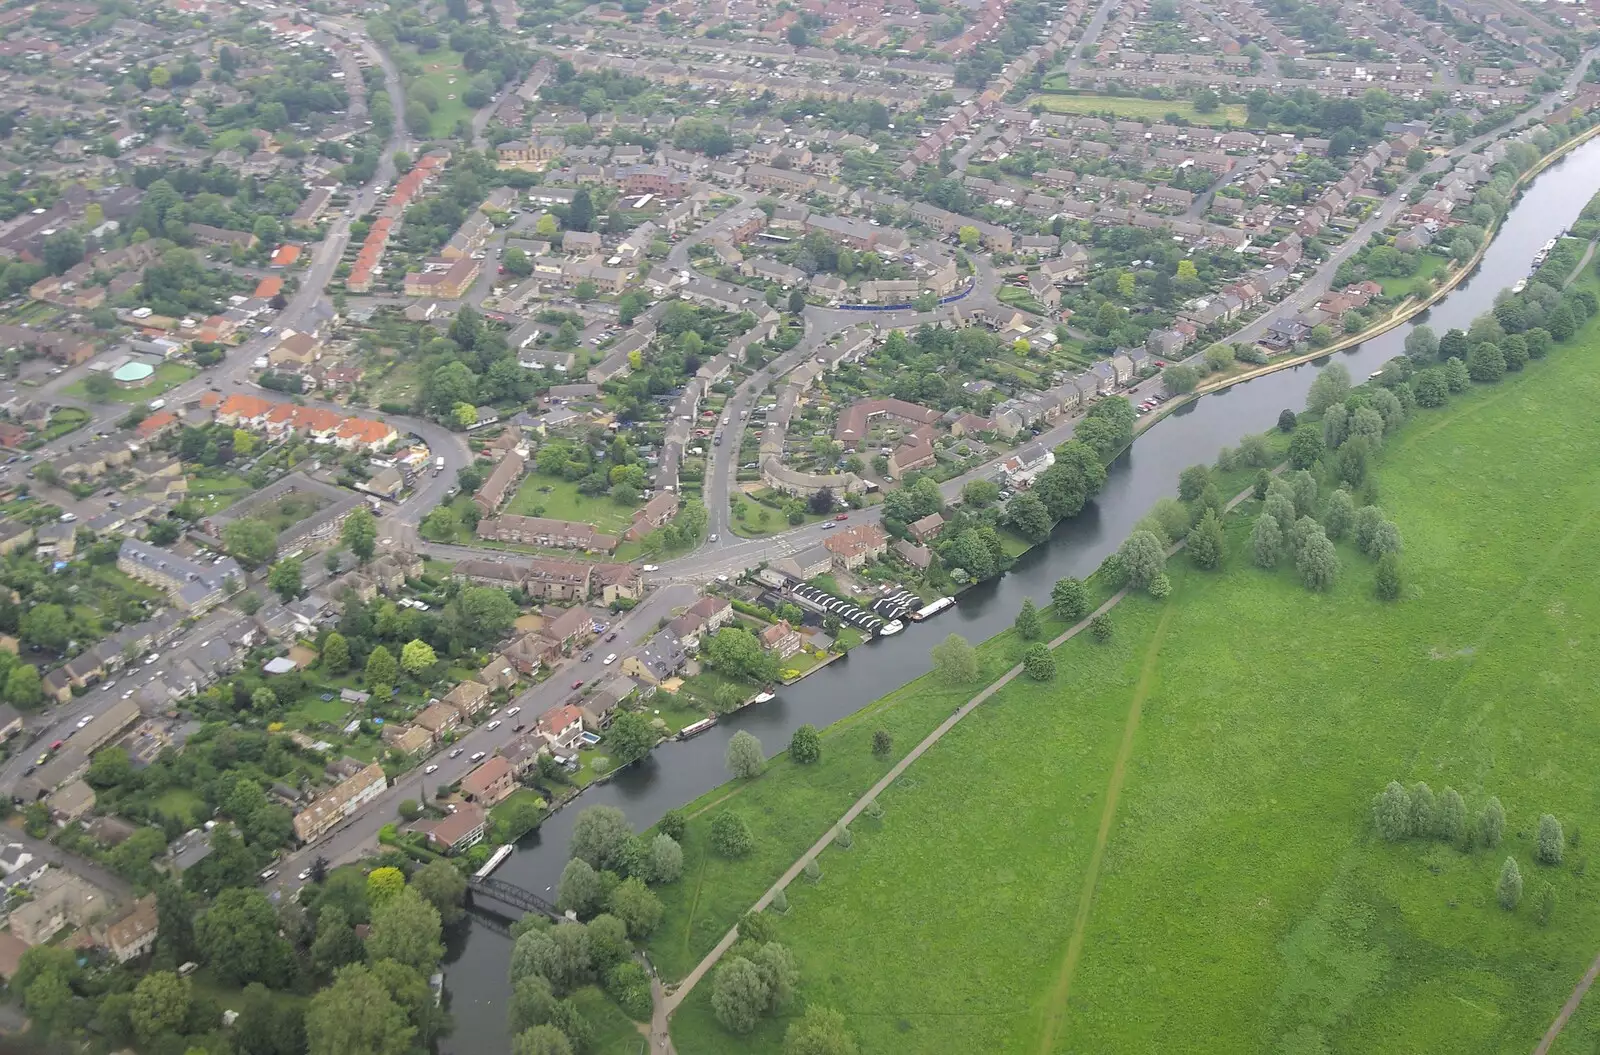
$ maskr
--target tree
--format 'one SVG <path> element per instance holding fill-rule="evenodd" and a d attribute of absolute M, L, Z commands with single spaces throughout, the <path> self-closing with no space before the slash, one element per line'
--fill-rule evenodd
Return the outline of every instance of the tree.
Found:
<path fill-rule="evenodd" d="M 970 252 L 978 248 L 981 238 L 980 233 L 976 227 L 969 225 L 964 225 L 959 228 L 957 233 L 958 239 L 963 248 Z"/>
<path fill-rule="evenodd" d="M 267 585 L 279 596 L 282 601 L 287 602 L 300 596 L 302 589 L 302 566 L 298 557 L 281 561 L 272 566 L 268 574 Z"/>
<path fill-rule="evenodd" d="M 1410 833 L 1416 836 L 1423 837 L 1432 835 L 1436 829 L 1437 801 L 1430 787 L 1424 782 L 1419 781 L 1408 792 L 1410 815 Z"/>
<path fill-rule="evenodd" d="M 1187 501 L 1193 501 L 1199 497 L 1211 480 L 1211 475 L 1209 467 L 1202 465 L 1193 465 L 1182 471 L 1179 478 L 1178 493 L 1180 500 Z"/>
<path fill-rule="evenodd" d="M 1311 469 L 1320 461 L 1325 449 L 1325 443 L 1320 429 L 1315 424 L 1307 423 L 1298 426 L 1293 434 L 1288 453 L 1289 464 L 1296 469 Z"/>
<path fill-rule="evenodd" d="M 1337 540 L 1342 538 L 1351 530 L 1356 518 L 1354 501 L 1349 491 L 1341 488 L 1335 491 L 1330 495 L 1322 516 L 1322 523 L 1326 534 L 1332 539 Z"/>
<path fill-rule="evenodd" d="M 350 666 L 350 651 L 347 639 L 340 633 L 336 631 L 329 633 L 323 643 L 321 658 L 323 669 L 331 674 L 343 673 Z"/>
<path fill-rule="evenodd" d="M 1523 891 L 1523 880 L 1514 857 L 1508 856 L 1503 865 L 1496 886 L 1497 901 L 1504 910 L 1513 911 L 1518 907 Z"/>
<path fill-rule="evenodd" d="M 1014 624 L 1015 629 L 1019 637 L 1025 641 L 1031 641 L 1037 639 L 1042 633 L 1042 627 L 1039 615 L 1031 597 L 1025 597 Z"/>
<path fill-rule="evenodd" d="M 1497 345 L 1490 343 L 1483 343 L 1473 346 L 1467 357 L 1467 371 L 1472 380 L 1482 383 L 1491 383 L 1500 380 L 1506 372 L 1506 362 L 1503 354 Z"/>
<path fill-rule="evenodd" d="M 1146 530 L 1135 530 L 1124 542 L 1118 551 L 1127 574 L 1129 585 L 1137 589 L 1147 588 L 1157 575 L 1165 570 L 1166 555 L 1163 547 L 1155 535 Z"/>
<path fill-rule="evenodd" d="M 879 729 L 874 732 L 872 740 L 872 752 L 877 759 L 886 759 L 892 752 L 892 736 L 885 730 Z"/>
<path fill-rule="evenodd" d="M 1023 667 L 1028 676 L 1038 681 L 1048 681 L 1054 677 L 1056 670 L 1055 657 L 1047 645 L 1041 642 L 1029 646 L 1025 651 L 1023 657 Z"/>
<path fill-rule="evenodd" d="M 1266 569 L 1275 568 L 1282 554 L 1283 538 L 1279 522 L 1274 516 L 1264 513 L 1257 518 L 1252 532 L 1251 545 L 1252 561 L 1259 567 Z"/>
<path fill-rule="evenodd" d="M 585 919 L 595 914 L 604 902 L 604 893 L 598 873 L 583 858 L 573 857 L 565 866 L 558 882 L 556 904 L 560 912 L 571 912 L 580 918 Z"/>
<path fill-rule="evenodd" d="M 730 740 L 725 752 L 725 763 L 729 771 L 737 778 L 750 779 L 760 775 L 764 769 L 765 760 L 761 744 L 757 738 L 745 730 L 739 730 Z"/>
<path fill-rule="evenodd" d="M 710 826 L 710 836 L 713 847 L 722 856 L 732 859 L 745 856 L 753 847 L 753 837 L 746 823 L 740 815 L 725 811 L 717 814 L 713 819 Z"/>
<path fill-rule="evenodd" d="M 1162 372 L 1163 385 L 1168 395 L 1180 395 L 1193 392 L 1199 382 L 1199 375 L 1195 367 L 1182 363 L 1168 365 Z"/>
<path fill-rule="evenodd" d="M 312 966 L 318 971 L 331 974 L 346 965 L 360 961 L 364 954 L 364 946 L 351 925 L 343 909 L 335 904 L 328 904 L 319 909 L 316 934 L 310 950 Z"/>
<path fill-rule="evenodd" d="M 364 672 L 364 680 L 369 687 L 376 685 L 393 685 L 399 672 L 398 664 L 385 646 L 380 645 L 373 649 L 368 658 Z"/>
<path fill-rule="evenodd" d="M 634 833 L 621 810 L 610 806 L 591 806 L 581 811 L 574 825 L 570 851 L 573 857 L 581 858 L 597 871 L 625 872 Z"/>
<path fill-rule="evenodd" d="M 648 937 L 659 923 L 663 913 L 663 905 L 639 877 L 630 877 L 622 882 L 612 893 L 608 903 L 609 912 L 625 924 L 629 935 L 636 940 L 642 940 Z"/>
<path fill-rule="evenodd" d="M 858 1047 L 853 1037 L 846 1028 L 844 1016 L 839 1012 L 810 1003 L 801 1019 L 790 1023 L 784 1038 L 784 1055 L 858 1055 Z"/>
<path fill-rule="evenodd" d="M 368 874 L 366 881 L 366 891 L 368 903 L 375 906 L 386 903 L 399 895 L 406 887 L 405 875 L 399 868 L 391 866 L 378 867 Z"/>
<path fill-rule="evenodd" d="M 24 989 L 19 986 L 12 987 L 24 993 L 23 1004 L 35 1028 L 48 1035 L 68 1023 L 74 1000 L 72 991 L 62 973 L 49 971 L 40 975 Z"/>
<path fill-rule="evenodd" d="M 41 603 L 34 605 L 22 614 L 19 625 L 20 634 L 25 641 L 53 651 L 63 651 L 71 640 L 71 622 L 64 607 L 55 603 Z"/>
<path fill-rule="evenodd" d="M 1438 355 L 1440 342 L 1432 329 L 1426 325 L 1418 325 L 1413 327 L 1406 337 L 1404 343 L 1405 353 L 1419 363 L 1432 363 Z"/>
<path fill-rule="evenodd" d="M 1345 402 L 1351 388 L 1351 379 L 1348 371 L 1342 364 L 1334 363 L 1323 369 L 1314 380 L 1308 393 L 1307 402 L 1307 411 L 1313 414 L 1319 413 L 1335 403 Z"/>
<path fill-rule="evenodd" d="M 1034 542 L 1041 542 L 1048 538 L 1054 525 L 1054 521 L 1043 499 L 1032 491 L 1025 491 L 1016 495 L 1007 503 L 1005 512 L 1007 522 L 1023 537 Z"/>
<path fill-rule="evenodd" d="M 796 762 L 802 764 L 813 764 L 820 760 L 822 749 L 821 738 L 814 726 L 808 723 L 798 727 L 792 735 L 789 747 L 790 757 Z"/>
<path fill-rule="evenodd" d="M 623 710 L 615 718 L 607 731 L 607 741 L 612 762 L 617 767 L 629 765 L 648 755 L 660 737 L 643 714 Z"/>
<path fill-rule="evenodd" d="M 1536 904 L 1537 921 L 1540 926 L 1547 926 L 1554 913 L 1556 902 L 1556 894 L 1551 882 L 1545 881 L 1540 886 Z"/>
<path fill-rule="evenodd" d="M 1087 589 L 1081 580 L 1069 576 L 1057 581 L 1052 588 L 1051 603 L 1057 614 L 1068 621 L 1075 622 L 1081 619 L 1088 613 L 1090 600 Z"/>
<path fill-rule="evenodd" d="M 1447 786 L 1439 798 L 1434 818 L 1436 834 L 1438 838 L 1459 845 L 1464 841 L 1468 830 L 1466 808 L 1462 795 L 1452 787 Z"/>
<path fill-rule="evenodd" d="M 532 1027 L 517 1034 L 512 1038 L 511 1055 L 573 1055 L 573 1050 L 567 1037 L 553 1025 L 543 1024 Z"/>
<path fill-rule="evenodd" d="M 1378 599 L 1388 601 L 1398 600 L 1403 591 L 1403 582 L 1398 555 L 1393 552 L 1385 552 L 1379 557 L 1375 578 L 1375 591 Z"/>
<path fill-rule="evenodd" d="M 314 995 L 307 1009 L 305 1023 L 308 1055 L 408 1055 L 417 1029 L 408 1023 L 405 1011 L 391 996 L 387 988 L 364 964 L 353 964 L 340 969 L 332 985 Z"/>
<path fill-rule="evenodd" d="M 1392 781 L 1373 800 L 1373 814 L 1375 827 L 1381 838 L 1391 842 L 1402 841 L 1412 833 L 1410 798 L 1399 781 Z"/>
<path fill-rule="evenodd" d="M 1226 557 L 1226 541 L 1221 523 L 1213 509 L 1207 509 L 1201 519 L 1187 535 L 1186 550 L 1196 565 L 1206 569 L 1217 569 Z"/>
<path fill-rule="evenodd" d="M 415 676 L 419 675 L 437 662 L 437 657 L 433 648 L 421 639 L 414 639 L 403 646 L 400 663 L 403 669 Z"/>
<path fill-rule="evenodd" d="M 1296 567 L 1308 589 L 1319 591 L 1330 588 L 1338 574 L 1338 558 L 1333 544 L 1319 527 L 1306 538 L 1296 557 Z"/>
<path fill-rule="evenodd" d="M 1502 839 L 1505 825 L 1505 813 L 1498 797 L 1490 797 L 1478 819 L 1478 837 L 1483 844 L 1492 849 L 1498 847 Z"/>
<path fill-rule="evenodd" d="M 11 668 L 6 676 L 5 685 L 5 698 L 15 706 L 22 709 L 32 709 L 37 707 L 43 702 L 42 680 L 36 666 L 29 664 L 19 664 Z"/>
<path fill-rule="evenodd" d="M 1563 859 L 1565 847 L 1564 834 L 1559 820 L 1550 814 L 1542 814 L 1539 820 L 1537 840 L 1536 859 L 1543 864 L 1559 865 Z"/>
<path fill-rule="evenodd" d="M 718 967 L 714 980 L 711 1001 L 716 1019 L 729 1031 L 738 1034 L 748 1034 L 769 1006 L 770 994 L 761 973 L 751 961 L 740 956 L 732 956 Z"/>
<path fill-rule="evenodd" d="M 255 889 L 229 887 L 218 894 L 210 909 L 198 921 L 195 928 L 197 951 L 224 984 L 239 986 L 255 980 L 272 987 L 282 986 L 292 963 L 292 950 L 280 935 L 276 911 L 263 894 Z"/>
<path fill-rule="evenodd" d="M 1114 633 L 1114 625 L 1108 613 L 1102 613 L 1094 617 L 1090 623 L 1090 632 L 1098 642 L 1104 643 L 1110 640 Z"/>
<path fill-rule="evenodd" d="M 440 913 L 414 890 L 408 888 L 388 902 L 374 907 L 366 944 L 368 959 L 374 962 L 389 959 L 413 968 L 426 976 L 434 970 L 443 955 Z"/>
<path fill-rule="evenodd" d="M 371 512 L 364 506 L 357 506 L 346 518 L 341 529 L 341 541 L 363 564 L 370 560 L 375 552 L 377 531 L 376 522 Z"/>
<path fill-rule="evenodd" d="M 270 564 L 277 550 L 277 535 L 270 524 L 257 518 L 246 517 L 228 523 L 222 530 L 222 540 L 229 553 L 248 569 Z"/>
<path fill-rule="evenodd" d="M 1279 431 L 1285 434 L 1290 434 L 1294 432 L 1296 428 L 1298 419 L 1297 415 L 1292 410 L 1284 409 L 1280 414 L 1277 423 L 1277 427 Z"/>
<path fill-rule="evenodd" d="M 189 1013 L 192 997 L 192 988 L 189 979 L 170 971 L 157 971 L 144 976 L 133 991 L 130 1017 L 133 1027 L 141 1042 L 147 1044 L 162 1034 L 180 1032 Z"/>
<path fill-rule="evenodd" d="M 659 884 L 675 882 L 682 875 L 683 861 L 683 854 L 680 844 L 669 835 L 659 832 L 651 842 L 649 856 L 650 879 L 654 883 Z"/>
<path fill-rule="evenodd" d="M 969 684 L 977 678 L 979 669 L 976 651 L 972 645 L 959 635 L 952 633 L 931 649 L 931 656 L 936 671 L 942 680 L 951 685 Z"/>
<path fill-rule="evenodd" d="M 553 992 L 560 994 L 582 985 L 590 978 L 592 970 L 592 953 L 587 930 L 581 923 L 561 923 L 546 931 L 529 931 L 517 938 L 512 954 L 510 971 L 514 986 L 521 979 L 534 975 L 541 976 L 547 980 Z"/>

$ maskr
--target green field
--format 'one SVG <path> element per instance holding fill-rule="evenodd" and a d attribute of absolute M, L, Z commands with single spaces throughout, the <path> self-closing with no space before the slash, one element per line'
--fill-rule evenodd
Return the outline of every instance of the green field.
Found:
<path fill-rule="evenodd" d="M 589 523 L 599 532 L 620 536 L 631 524 L 635 506 L 623 507 L 606 495 L 590 497 L 579 493 L 575 482 L 533 472 L 525 478 L 503 512 L 507 513 Z"/>
<path fill-rule="evenodd" d="M 136 403 L 149 401 L 195 376 L 199 372 L 194 368 L 180 363 L 166 362 L 157 366 L 149 382 L 137 388 L 130 389 L 116 388 L 101 400 L 89 395 L 81 378 L 62 389 L 62 395 L 90 402 Z"/>
<path fill-rule="evenodd" d="M 1241 125 L 1247 120 L 1247 108 L 1242 104 L 1222 104 L 1211 114 L 1199 114 L 1188 100 L 1169 100 L 1089 94 L 1066 94 L 1046 93 L 1030 97 L 1025 105 L 1030 107 L 1037 102 L 1050 112 L 1092 115 L 1111 114 L 1118 118 L 1156 122 L 1163 122 L 1168 114 L 1175 114 L 1196 125 L 1222 125 L 1228 123 Z"/>
<path fill-rule="evenodd" d="M 407 83 L 408 94 L 414 84 L 425 84 L 433 90 L 439 102 L 438 108 L 431 113 L 431 134 L 436 137 L 450 137 L 459 119 L 471 119 L 474 112 L 461 98 L 471 85 L 471 75 L 463 68 L 461 55 L 447 48 L 442 48 L 420 55 L 413 48 L 407 47 L 402 50 L 422 73 Z"/>
<path fill-rule="evenodd" d="M 1307 593 L 1288 570 L 1260 572 L 1243 559 L 1248 520 L 1235 520 L 1225 573 L 1201 573 L 1175 558 L 1171 599 L 1134 598 L 1115 609 L 1116 637 L 1106 646 L 1079 637 L 1058 650 L 1058 677 L 1045 688 L 1017 681 L 946 737 L 884 794 L 884 821 L 858 820 L 854 848 L 824 853 L 820 884 L 796 881 L 776 931 L 800 959 L 800 998 L 844 1011 L 865 1052 L 1030 1051 L 1528 1052 L 1600 948 L 1600 918 L 1577 829 L 1593 827 L 1594 704 L 1600 595 L 1582 569 L 1600 534 L 1599 425 L 1583 410 L 1600 388 L 1582 347 L 1571 345 L 1509 380 L 1426 412 L 1387 442 L 1376 490 L 1406 539 L 1406 597 L 1391 605 L 1372 599 L 1373 562 L 1343 546 L 1341 580 L 1328 594 Z M 826 735 L 823 764 L 798 781 L 763 778 L 727 799 L 753 826 L 759 858 L 806 814 L 841 813 L 876 718 L 862 717 Z M 1390 779 L 1458 788 L 1473 814 L 1494 794 L 1509 813 L 1504 844 L 1468 852 L 1434 841 L 1379 842 L 1372 830 L 1370 799 Z M 694 852 L 653 954 L 671 978 L 717 926 L 682 922 L 683 901 L 720 923 L 735 886 L 749 904 L 775 875 L 776 859 L 734 869 Z M 784 1023 L 768 1020 L 752 1038 L 733 1038 L 714 1022 L 702 984 L 673 1020 L 680 1051 L 776 1051 Z M 1536 864 L 1532 836 L 1543 812 L 1560 817 L 1570 840 L 1563 866 Z M 1495 905 L 1494 880 L 1507 854 L 1520 862 L 1527 894 L 1515 914 Z M 1597 1028 L 1587 1007 L 1558 1051 L 1589 1051 Z M 1558 904 L 1549 926 L 1535 922 L 1536 893 L 1550 882 Z M 914 700 L 893 717 L 951 703 Z M 704 816 L 691 826 L 686 849 L 704 837 Z"/>

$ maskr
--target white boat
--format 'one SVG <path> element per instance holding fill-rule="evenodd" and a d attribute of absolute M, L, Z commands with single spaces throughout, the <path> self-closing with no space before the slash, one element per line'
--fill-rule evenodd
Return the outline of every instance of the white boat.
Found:
<path fill-rule="evenodd" d="M 776 698 L 774 693 L 766 692 L 761 692 L 751 699 L 750 703 L 755 704 L 768 702 Z"/>
<path fill-rule="evenodd" d="M 914 621 L 920 622 L 952 606 L 955 600 L 951 597 L 941 597 L 911 614 L 909 618 Z"/>
<path fill-rule="evenodd" d="M 486 878 L 514 851 L 514 845 L 506 844 L 498 848 L 483 866 L 474 873 L 475 878 Z"/>
<path fill-rule="evenodd" d="M 904 629 L 904 624 L 898 619 L 890 621 L 882 628 L 878 632 L 878 636 L 886 637 L 891 636 L 900 632 Z"/>
<path fill-rule="evenodd" d="M 1527 279 L 1523 278 L 1518 280 L 1513 286 L 1511 290 L 1512 294 L 1519 294 L 1524 291 L 1528 283 Z"/>

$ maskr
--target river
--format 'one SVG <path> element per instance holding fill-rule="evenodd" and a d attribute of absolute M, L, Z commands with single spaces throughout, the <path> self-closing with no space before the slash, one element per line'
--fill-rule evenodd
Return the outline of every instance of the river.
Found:
<path fill-rule="evenodd" d="M 620 807 L 637 829 L 648 827 L 669 809 L 689 802 L 726 780 L 723 757 L 728 739 L 738 730 L 751 731 L 771 753 L 784 748 L 796 726 L 830 724 L 929 670 L 929 648 L 953 631 L 977 643 L 1009 627 L 1026 595 L 1043 605 L 1056 578 L 1089 575 L 1160 497 L 1175 494 L 1179 473 L 1190 464 L 1213 461 L 1223 447 L 1236 445 L 1243 435 L 1272 427 L 1282 409 L 1300 410 L 1322 360 L 1265 376 L 1195 400 L 1154 425 L 1111 465 L 1103 493 L 1076 518 L 1060 523 L 1048 543 L 1026 553 L 1008 575 L 965 591 L 955 608 L 894 637 L 869 643 L 764 703 L 736 714 L 693 741 L 663 744 L 650 757 L 547 820 L 497 871 L 495 876 L 554 899 L 554 886 L 566 861 L 571 828 L 582 807 L 605 804 Z M 1568 227 L 1600 185 L 1600 138 L 1577 149 L 1538 177 L 1515 205 L 1473 277 L 1419 318 L 1441 335 L 1450 327 L 1462 328 L 1493 303 L 1494 295 L 1526 275 L 1537 249 Z M 510 940 L 474 921 L 451 940 L 446 971 L 456 1028 L 441 1050 L 459 1054 L 509 1051 L 505 1014 Z M 1329 357 L 1345 364 L 1357 382 L 1402 351 L 1409 324 Z"/>

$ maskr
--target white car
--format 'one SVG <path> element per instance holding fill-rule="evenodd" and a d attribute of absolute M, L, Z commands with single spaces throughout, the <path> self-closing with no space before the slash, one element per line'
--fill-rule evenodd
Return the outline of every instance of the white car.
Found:
<path fill-rule="evenodd" d="M 502 720 L 497 719 L 488 723 L 486 728 L 491 731 L 495 730 L 502 725 Z"/>
<path fill-rule="evenodd" d="M 506 711 L 507 717 L 513 717 L 520 713 L 522 709 L 520 706 L 513 706 Z"/>
<path fill-rule="evenodd" d="M 112 680 L 103 684 L 102 691 L 109 691 L 116 685 L 116 681 Z"/>
<path fill-rule="evenodd" d="M 310 879 L 312 875 L 312 869 L 305 869 L 300 872 L 297 877 L 299 881 L 304 882 Z"/>
<path fill-rule="evenodd" d="M 93 721 L 94 715 L 84 715 L 78 722 L 76 728 L 80 730 L 84 728 Z"/>
<path fill-rule="evenodd" d="M 609 653 L 603 661 L 603 665 L 611 665 L 617 658 L 617 653 Z"/>
<path fill-rule="evenodd" d="M 130 698 L 134 695 L 135 691 L 134 689 L 129 689 L 123 693 L 121 699 L 126 700 Z"/>
<path fill-rule="evenodd" d="M 158 661 L 160 657 L 160 653 L 153 653 L 145 658 L 144 663 L 147 665 L 152 664 Z"/>
<path fill-rule="evenodd" d="M 470 761 L 474 763 L 481 762 L 486 757 L 486 753 L 481 751 L 473 753 L 470 757 Z"/>
<path fill-rule="evenodd" d="M 436 764 L 429 764 L 424 771 L 425 775 L 430 775 L 438 770 L 439 766 Z"/>
<path fill-rule="evenodd" d="M 646 564 L 641 566 L 641 571 L 648 573 L 658 571 L 660 566 L 652 564 Z"/>

